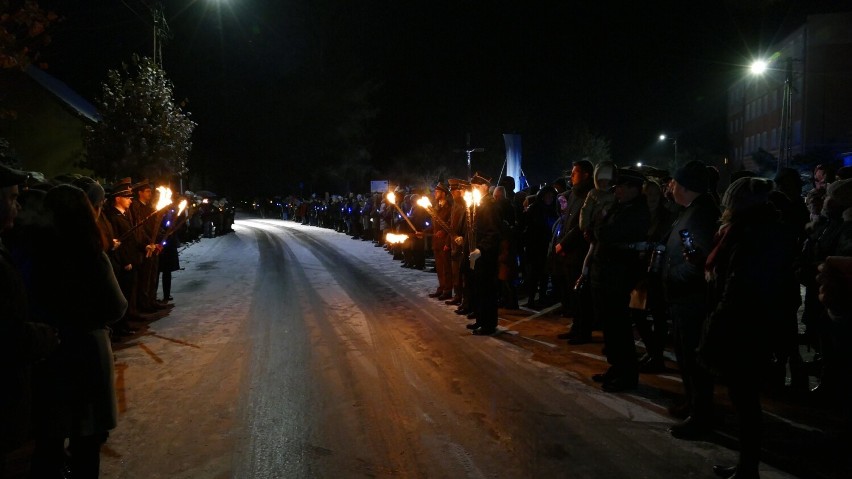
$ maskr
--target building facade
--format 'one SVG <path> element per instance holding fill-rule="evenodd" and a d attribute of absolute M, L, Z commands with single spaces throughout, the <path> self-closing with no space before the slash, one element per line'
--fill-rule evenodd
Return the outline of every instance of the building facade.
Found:
<path fill-rule="evenodd" d="M 806 23 L 769 50 L 766 55 L 769 61 L 768 69 L 760 77 L 747 73 L 728 89 L 728 114 L 727 131 L 729 147 L 729 161 L 733 171 L 744 169 L 772 175 L 780 165 L 806 169 L 811 157 L 836 162 L 838 166 L 852 162 L 852 12 L 842 13 L 809 16 Z M 789 104 L 785 105 L 785 94 L 789 94 Z"/>

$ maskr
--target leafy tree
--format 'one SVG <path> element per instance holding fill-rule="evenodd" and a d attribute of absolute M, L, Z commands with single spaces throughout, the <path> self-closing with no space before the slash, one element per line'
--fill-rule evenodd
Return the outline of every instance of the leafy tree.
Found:
<path fill-rule="evenodd" d="M 22 1 L 0 0 L 0 69 L 11 69 L 24 70 L 29 64 L 38 59 L 38 49 L 50 43 L 50 37 L 47 33 L 48 26 L 60 19 L 55 13 L 43 10 L 35 1 L 30 0 Z M 14 166 L 19 166 L 14 151 L 8 141 L 0 136 L 0 162 Z M 16 118 L 16 112 L 4 108 L 0 104 L 0 119 L 9 118 Z M 1 103 L 3 95 L 0 95 Z"/>
<path fill-rule="evenodd" d="M 23 70 L 33 61 L 38 60 L 38 49 L 50 43 L 50 37 L 47 32 L 48 27 L 59 19 L 55 13 L 43 10 L 36 1 L 30 0 L 21 1 L 5 0 L 0 0 L 0 68 L 14 68 Z"/>
<path fill-rule="evenodd" d="M 176 105 L 173 99 L 173 86 L 163 70 L 151 58 L 134 56 L 131 65 L 124 64 L 121 70 L 110 70 L 101 97 L 97 100 L 101 121 L 93 126 L 87 127 L 85 138 L 87 150 L 82 166 L 93 170 L 96 174 L 109 178 L 124 176 L 145 177 L 152 179 L 187 173 L 186 161 L 192 146 L 191 135 L 196 125 L 189 117 L 189 113 L 183 110 L 184 104 Z"/>

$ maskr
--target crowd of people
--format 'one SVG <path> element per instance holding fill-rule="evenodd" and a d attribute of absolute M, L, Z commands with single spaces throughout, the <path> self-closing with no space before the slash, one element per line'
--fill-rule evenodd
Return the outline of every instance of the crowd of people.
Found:
<path fill-rule="evenodd" d="M 30 478 L 94 478 L 99 476 L 100 450 L 117 421 L 114 357 L 111 344 L 134 336 L 137 328 L 165 316 L 174 305 L 171 294 L 172 272 L 180 270 L 179 243 L 230 231 L 226 204 L 192 196 L 157 203 L 162 192 L 146 179 L 134 182 L 127 177 L 105 186 L 89 177 L 69 174 L 50 180 L 0 164 L 0 314 L 3 393 L 0 398 L 0 438 L 3 446 L 2 477 L 7 477 L 6 455 L 23 447 L 31 450 L 26 468 Z"/>
<path fill-rule="evenodd" d="M 386 248 L 407 268 L 425 269 L 427 256 L 433 256 L 438 285 L 429 296 L 456 307 L 455 313 L 468 316 L 474 336 L 497 333 L 497 308 L 518 309 L 520 298 L 528 309 L 558 306 L 571 328 L 558 336 L 574 346 L 592 341 L 592 331 L 601 330 L 609 368 L 592 378 L 607 392 L 618 392 L 637 388 L 641 373 L 664 372 L 664 350 L 671 345 L 683 380 L 683 401 L 669 411 L 681 420 L 669 430 L 676 438 L 693 439 L 707 435 L 715 426 L 714 388 L 725 383 L 740 425 L 740 460 L 736 466 L 718 466 L 714 471 L 721 477 L 758 478 L 762 390 L 789 390 L 833 404 L 850 404 L 845 380 L 852 371 L 852 355 L 847 346 L 852 337 L 852 180 L 849 166 L 835 171 L 820 164 L 813 172 L 813 184 L 808 188 L 797 169 L 783 168 L 771 180 L 746 171 L 733 174 L 729 185 L 720 192 L 718 170 L 694 160 L 671 173 L 650 168 L 619 168 L 611 162 L 575 161 L 569 174 L 544 186 L 516 191 L 513 177 L 504 177 L 493 187 L 490 179 L 478 173 L 469 180 L 451 179 L 423 192 L 397 186 L 392 197 L 377 193 L 282 202 L 282 218 L 341 231 Z M 805 364 L 798 348 L 804 343 L 817 352 L 812 363 Z M 644 343 L 644 355 L 637 355 L 636 336 Z M 803 308 L 804 334 L 799 329 L 799 310 Z M 428 206 L 417 206 L 423 196 L 430 199 Z M 810 376 L 815 375 L 818 385 L 810 389 Z"/>
<path fill-rule="evenodd" d="M 398 187 L 391 194 L 349 195 L 278 203 L 281 218 L 340 231 L 387 249 L 404 267 L 425 270 L 427 257 L 433 257 L 438 285 L 428 294 L 472 321 L 466 327 L 479 337 L 498 332 L 498 308 L 542 308 L 556 305 L 571 327 L 559 336 L 574 345 L 591 342 L 593 331 L 601 331 L 609 368 L 593 377 L 604 391 L 616 393 L 638 387 L 641 372 L 662 372 L 664 348 L 672 345 L 683 380 L 683 402 L 670 411 L 684 420 L 670 427 L 673 437 L 697 438 L 714 428 L 714 387 L 725 383 L 740 424 L 740 459 L 736 466 L 718 466 L 714 472 L 723 477 L 758 477 L 762 413 L 760 395 L 765 387 L 789 388 L 839 404 L 850 404 L 845 380 L 852 371 L 852 355 L 848 348 L 852 311 L 852 183 L 848 168 L 817 167 L 808 193 L 797 169 L 781 169 L 772 180 L 746 172 L 737 173 L 724 191 L 718 191 L 716 169 L 691 160 L 672 174 L 652 169 L 620 168 L 612 162 L 579 161 L 573 164 L 569 174 L 548 184 L 515 192 L 514 178 L 502 177 L 496 186 L 482 173 L 437 184 L 427 192 Z M 134 333 L 131 326 L 171 307 L 171 272 L 179 268 L 178 239 L 220 234 L 231 230 L 224 204 L 199 201 L 191 215 L 182 215 L 174 203 L 159 211 L 152 183 L 124 178 L 105 188 L 90 178 L 78 176 L 38 185 L 20 171 L 0 165 L 0 272 L 3 372 L 8 387 L 0 406 L 4 454 L 34 438 L 33 477 L 62 477 L 70 467 L 76 477 L 97 477 L 100 449 L 117 420 L 111 343 Z M 805 364 L 798 349 L 805 342 L 818 353 L 812 364 Z M 816 367 L 818 385 L 810 391 L 809 369 Z M 637 355 L 636 334 L 644 343 L 645 355 Z M 798 329 L 800 308 L 807 332 Z"/>

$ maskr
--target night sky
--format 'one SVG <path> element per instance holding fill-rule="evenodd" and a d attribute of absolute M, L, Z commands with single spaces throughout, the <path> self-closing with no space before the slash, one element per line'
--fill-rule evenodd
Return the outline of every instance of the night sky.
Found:
<path fill-rule="evenodd" d="M 517 133 L 523 137 L 523 168 L 529 177 L 545 182 L 571 166 L 562 149 L 571 131 L 582 126 L 611 140 L 614 161 L 625 164 L 659 154 L 667 145 L 655 140 L 661 132 L 678 135 L 679 149 L 725 154 L 725 91 L 753 56 L 803 23 L 807 14 L 840 11 L 838 1 L 701 0 L 647 2 L 553 1 L 203 0 L 168 0 L 165 9 L 172 36 L 163 50 L 164 68 L 175 85 L 176 100 L 186 99 L 196 127 L 190 165 L 195 186 L 218 190 L 227 195 L 280 194 L 310 190 L 367 190 L 364 179 L 393 179 L 425 162 L 445 167 L 450 175 L 465 175 L 464 155 L 455 151 L 464 146 L 466 134 L 487 152 L 474 156 L 474 167 L 497 177 L 504 155 L 502 133 Z M 97 98 L 108 68 L 116 68 L 135 52 L 150 55 L 152 35 L 141 0 L 60 0 L 39 2 L 66 18 L 52 30 L 54 42 L 42 53 L 50 72 L 90 99 Z"/>

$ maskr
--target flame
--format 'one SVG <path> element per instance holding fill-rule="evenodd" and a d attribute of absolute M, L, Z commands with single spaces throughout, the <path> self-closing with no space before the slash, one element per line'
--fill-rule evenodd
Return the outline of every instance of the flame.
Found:
<path fill-rule="evenodd" d="M 481 202 L 482 196 L 481 191 L 480 193 L 479 189 L 474 189 L 472 193 L 473 201 L 473 203 L 477 206 L 479 206 Z"/>
<path fill-rule="evenodd" d="M 175 216 L 180 216 L 186 208 L 187 206 L 187 200 L 185 199 L 179 203 L 177 215 Z"/>
<path fill-rule="evenodd" d="M 400 234 L 388 233 L 386 236 L 387 243 L 394 244 L 402 243 L 407 240 L 409 236 L 404 234 Z"/>
<path fill-rule="evenodd" d="M 158 211 L 172 204 L 172 192 L 169 188 L 160 186 L 156 188 L 159 193 L 159 199 L 156 205 L 155 209 Z"/>
<path fill-rule="evenodd" d="M 424 208 L 430 208 L 432 205 L 430 201 L 427 197 L 423 196 L 417 202 L 418 205 Z"/>
<path fill-rule="evenodd" d="M 473 196 L 471 192 L 472 191 L 465 191 L 463 197 L 466 204 L 469 208 L 473 203 Z"/>
<path fill-rule="evenodd" d="M 389 192 L 387 195 L 387 199 L 391 204 L 395 204 L 395 202 L 396 198 L 394 193 L 393 192 Z"/>

